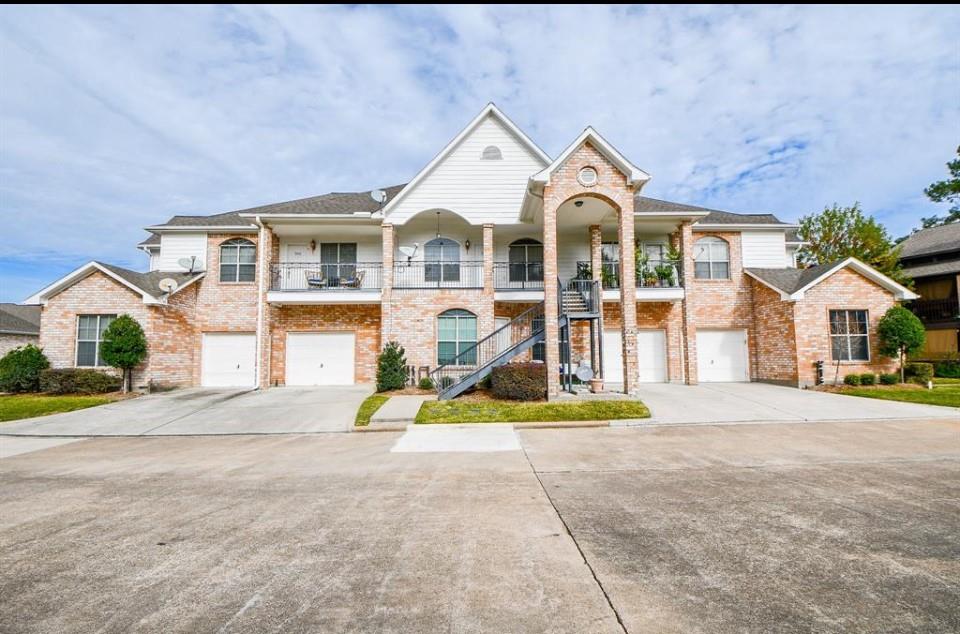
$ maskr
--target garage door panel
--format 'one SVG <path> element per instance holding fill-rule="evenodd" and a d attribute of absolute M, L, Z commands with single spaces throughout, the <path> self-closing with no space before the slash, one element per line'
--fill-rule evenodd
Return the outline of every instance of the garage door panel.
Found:
<path fill-rule="evenodd" d="M 698 373 L 700 382 L 739 382 L 748 380 L 748 370 L 746 332 L 742 330 L 705 330 L 697 332 L 696 339 L 697 343 Z"/>
<path fill-rule="evenodd" d="M 639 330 L 637 336 L 637 343 L 639 370 L 639 378 L 641 383 L 662 382 L 667 381 L 666 364 L 666 349 L 665 330 Z M 623 383 L 624 377 L 622 343 L 622 334 L 620 330 L 604 330 L 603 337 L 603 356 L 604 380 L 609 383 Z"/>
<path fill-rule="evenodd" d="M 340 385 L 351 385 L 355 383 L 355 332 L 329 332 L 327 333 L 288 333 L 286 347 L 286 370 L 285 384 L 291 386 Z"/>
<path fill-rule="evenodd" d="M 252 333 L 204 333 L 202 338 L 201 367 L 201 385 L 205 387 L 253 387 L 256 383 L 255 369 L 256 359 L 256 336 Z"/>

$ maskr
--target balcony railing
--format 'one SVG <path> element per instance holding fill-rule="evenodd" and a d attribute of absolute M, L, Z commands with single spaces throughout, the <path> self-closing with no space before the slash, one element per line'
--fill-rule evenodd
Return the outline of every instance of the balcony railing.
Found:
<path fill-rule="evenodd" d="M 483 288 L 484 277 L 482 261 L 470 262 L 434 262 L 414 261 L 410 262 L 395 263 L 394 267 L 393 288 L 402 289 L 468 288 Z"/>
<path fill-rule="evenodd" d="M 282 262 L 271 265 L 271 291 L 345 291 L 380 290 L 382 282 L 382 262 L 365 262 L 330 264 L 324 263 Z"/>
<path fill-rule="evenodd" d="M 682 265 L 682 260 L 672 260 L 665 259 L 658 261 L 652 261 L 636 272 L 636 288 L 678 288 L 683 286 Z M 601 282 L 604 289 L 620 289 L 620 262 L 604 261 L 601 266 Z M 583 279 L 589 279 L 591 275 L 591 262 L 579 261 L 577 265 L 577 277 Z"/>
<path fill-rule="evenodd" d="M 944 322 L 960 320 L 960 305 L 957 298 L 949 298 L 945 299 L 922 299 L 914 301 L 907 306 L 913 313 L 924 322 Z"/>
<path fill-rule="evenodd" d="M 543 262 L 494 262 L 494 289 L 499 290 L 544 290 L 544 273 Z"/>

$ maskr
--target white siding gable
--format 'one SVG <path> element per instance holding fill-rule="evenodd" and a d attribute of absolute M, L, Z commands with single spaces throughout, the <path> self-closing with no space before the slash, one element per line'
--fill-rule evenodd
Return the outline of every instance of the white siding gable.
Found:
<path fill-rule="evenodd" d="M 529 178 L 543 168 L 544 162 L 526 147 L 515 134 L 493 115 L 488 115 L 442 160 L 405 194 L 389 214 L 389 220 L 395 224 L 402 224 L 422 210 L 447 209 L 460 215 L 472 224 L 516 222 Z M 502 156 L 500 160 L 483 160 L 483 152 L 490 146 L 498 147 Z"/>
<path fill-rule="evenodd" d="M 787 263 L 785 236 L 784 231 L 743 231 L 741 236 L 743 267 L 771 268 L 785 268 Z"/>
<path fill-rule="evenodd" d="M 155 271 L 159 270 L 160 264 L 160 249 L 154 249 L 149 251 L 148 250 L 149 260 L 149 271 Z"/>
<path fill-rule="evenodd" d="M 206 255 L 207 237 L 205 233 L 166 233 L 161 235 L 161 244 L 158 271 L 175 271 L 182 272 L 188 270 L 179 264 L 179 259 L 197 256 L 195 270 L 206 270 Z"/>

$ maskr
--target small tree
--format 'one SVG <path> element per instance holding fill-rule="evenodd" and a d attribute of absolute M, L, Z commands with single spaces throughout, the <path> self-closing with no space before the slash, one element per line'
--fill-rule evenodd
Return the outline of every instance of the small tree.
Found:
<path fill-rule="evenodd" d="M 405 349 L 396 342 L 391 340 L 384 348 L 378 358 L 378 365 L 376 381 L 378 392 L 404 388 L 406 383 L 406 368 Z"/>
<path fill-rule="evenodd" d="M 41 372 L 50 366 L 49 361 L 40 348 L 32 344 L 28 344 L 9 351 L 0 360 L 0 391 L 17 392 L 35 392 L 40 390 L 40 378 Z"/>
<path fill-rule="evenodd" d="M 900 364 L 900 374 L 901 382 L 905 382 L 905 356 L 923 348 L 925 341 L 925 331 L 922 323 L 912 312 L 901 306 L 894 306 L 887 311 L 878 323 L 878 333 L 880 341 L 879 351 L 882 355 L 899 358 Z"/>
<path fill-rule="evenodd" d="M 131 315 L 124 314 L 115 319 L 104 331 L 100 348 L 100 353 L 103 359 L 108 365 L 123 370 L 123 390 L 126 394 L 130 389 L 132 369 L 142 363 L 146 356 L 147 350 L 147 343 L 142 327 Z"/>
<path fill-rule="evenodd" d="M 923 191 L 931 201 L 940 203 L 945 202 L 954 203 L 945 216 L 933 216 L 921 219 L 923 228 L 949 224 L 955 222 L 960 222 L 960 146 L 957 150 L 957 157 L 946 164 L 950 175 L 948 179 L 933 183 Z"/>

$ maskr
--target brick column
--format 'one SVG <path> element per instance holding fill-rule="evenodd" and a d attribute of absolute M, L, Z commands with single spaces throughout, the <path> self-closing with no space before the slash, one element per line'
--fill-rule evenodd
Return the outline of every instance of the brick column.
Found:
<path fill-rule="evenodd" d="M 258 315 L 259 347 L 257 352 L 258 356 L 258 375 L 257 379 L 258 387 L 265 388 L 270 387 L 271 363 L 271 346 L 273 311 L 266 298 L 272 283 L 271 265 L 279 262 L 279 241 L 269 227 L 265 225 L 260 228 L 258 236 L 259 258 L 259 279 L 258 283 L 259 297 Z"/>
<path fill-rule="evenodd" d="M 395 235 L 394 226 L 390 223 L 382 223 L 382 254 L 381 259 L 382 263 L 381 282 L 381 347 L 394 338 L 391 320 L 392 312 L 391 307 L 393 278 L 394 274 L 394 243 Z"/>
<path fill-rule="evenodd" d="M 548 186 L 544 191 L 543 227 L 544 281 L 545 353 L 545 362 L 547 370 L 547 400 L 556 399 L 560 393 L 560 380 L 558 372 L 560 365 L 559 349 L 558 298 L 557 280 L 559 275 L 557 245 L 557 210 L 562 201 L 559 195 L 551 193 L 553 188 Z"/>
<path fill-rule="evenodd" d="M 493 224 L 485 224 L 482 226 L 483 236 L 483 277 L 484 299 L 486 300 L 488 295 L 492 302 L 494 289 L 494 263 Z"/>
<path fill-rule="evenodd" d="M 684 299 L 682 303 L 683 325 L 683 365 L 687 383 L 693 385 L 698 383 L 697 367 L 696 328 L 693 307 L 693 301 L 694 260 L 692 223 L 688 221 L 682 224 L 680 234 L 680 246 L 683 257 L 683 268 L 682 275 L 684 290 Z"/>
<path fill-rule="evenodd" d="M 590 225 L 589 230 L 591 271 L 592 279 L 597 282 L 600 288 L 600 295 L 601 299 L 600 310 L 600 318 L 596 320 L 596 343 L 598 348 L 602 348 L 603 335 L 602 268 L 602 235 L 600 225 Z M 596 376 L 603 379 L 602 356 L 602 351 L 598 349 L 596 352 L 597 364 L 600 367 L 593 368 Z"/>
<path fill-rule="evenodd" d="M 636 391 L 639 381 L 639 371 L 637 345 L 636 275 L 633 196 L 623 198 L 618 217 L 618 238 L 620 254 L 620 274 L 624 379 L 624 392 L 629 394 Z"/>

